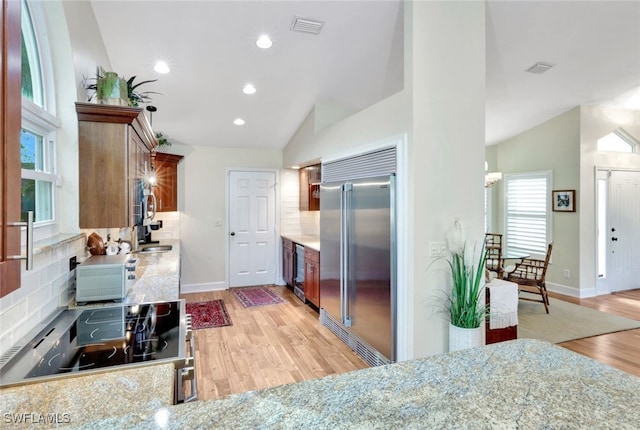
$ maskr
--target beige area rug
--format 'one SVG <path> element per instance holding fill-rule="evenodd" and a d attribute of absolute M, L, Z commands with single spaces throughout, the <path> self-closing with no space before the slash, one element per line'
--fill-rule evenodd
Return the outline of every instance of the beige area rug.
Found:
<path fill-rule="evenodd" d="M 550 298 L 549 314 L 545 313 L 544 305 L 540 303 L 519 300 L 518 309 L 518 338 L 531 338 L 556 343 L 636 328 L 640 328 L 640 322 L 595 310 L 587 307 L 577 305 L 556 299 Z"/>

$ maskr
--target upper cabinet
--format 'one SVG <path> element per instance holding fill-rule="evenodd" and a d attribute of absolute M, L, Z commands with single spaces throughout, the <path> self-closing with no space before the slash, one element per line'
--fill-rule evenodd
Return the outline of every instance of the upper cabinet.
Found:
<path fill-rule="evenodd" d="M 318 211 L 320 208 L 320 193 L 321 171 L 321 164 L 316 164 L 299 169 L 299 184 L 300 188 L 299 197 L 299 210 L 304 211 Z"/>
<path fill-rule="evenodd" d="M 154 189 L 154 193 L 156 197 L 157 205 L 157 212 L 169 212 L 178 210 L 177 196 L 178 186 L 177 179 L 178 163 L 182 160 L 183 156 L 179 155 L 169 154 L 158 152 L 152 155 L 157 184 Z"/>
<path fill-rule="evenodd" d="M 141 213 L 141 182 L 152 172 L 151 151 L 157 142 L 149 123 L 141 108 L 85 103 L 76 103 L 79 132 L 79 174 L 80 228 L 119 228 L 135 225 Z"/>
<path fill-rule="evenodd" d="M 11 225 L 20 221 L 21 191 L 20 139 L 21 119 L 21 58 L 20 54 L 21 38 L 20 14 L 21 2 L 4 0 L 0 9 L 0 19 L 3 29 L 0 33 L 0 113 L 0 182 L 0 298 L 19 288 L 21 283 L 21 261 L 10 257 L 21 255 L 21 242 L 20 227 Z"/>

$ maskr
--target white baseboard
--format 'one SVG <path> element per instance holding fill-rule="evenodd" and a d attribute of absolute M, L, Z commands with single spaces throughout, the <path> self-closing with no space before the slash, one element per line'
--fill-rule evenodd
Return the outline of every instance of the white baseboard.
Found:
<path fill-rule="evenodd" d="M 568 286 L 561 284 L 546 282 L 547 290 L 561 294 L 566 295 L 577 298 L 582 298 L 593 297 L 597 296 L 595 288 L 583 289 Z"/>
<path fill-rule="evenodd" d="M 180 293 L 183 294 L 204 292 L 215 291 L 219 291 L 228 289 L 226 282 L 216 282 L 212 283 L 185 284 L 180 284 Z"/>

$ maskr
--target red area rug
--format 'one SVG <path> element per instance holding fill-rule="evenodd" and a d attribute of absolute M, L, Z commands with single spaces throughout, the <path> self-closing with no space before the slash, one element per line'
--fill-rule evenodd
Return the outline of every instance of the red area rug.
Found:
<path fill-rule="evenodd" d="M 285 303 L 283 299 L 269 288 L 267 287 L 250 287 L 248 288 L 233 289 L 233 294 L 245 308 L 256 306 L 262 306 L 281 303 Z"/>
<path fill-rule="evenodd" d="M 186 303 L 186 312 L 192 316 L 192 330 L 202 329 L 228 326 L 233 325 L 223 300 L 222 299 L 209 301 L 192 303 Z"/>

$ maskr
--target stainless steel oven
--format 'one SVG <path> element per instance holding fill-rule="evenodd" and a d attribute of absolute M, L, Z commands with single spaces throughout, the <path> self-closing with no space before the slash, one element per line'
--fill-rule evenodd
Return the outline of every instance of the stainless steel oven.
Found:
<path fill-rule="evenodd" d="M 179 301 L 112 305 L 64 310 L 38 331 L 29 335 L 0 358 L 0 386 L 15 386 L 67 377 L 79 377 L 90 374 L 163 363 L 173 363 L 176 369 L 174 402 L 184 402 L 197 399 L 195 351 L 195 340 L 191 328 L 191 316 L 186 314 L 186 305 L 184 299 Z"/>
<path fill-rule="evenodd" d="M 186 318 L 186 341 L 189 347 L 187 351 L 188 355 L 185 359 L 184 367 L 176 369 L 175 389 L 174 403 L 184 403 L 196 400 L 198 399 L 196 373 L 196 343 L 195 334 L 192 330 L 191 315 L 187 313 Z"/>

